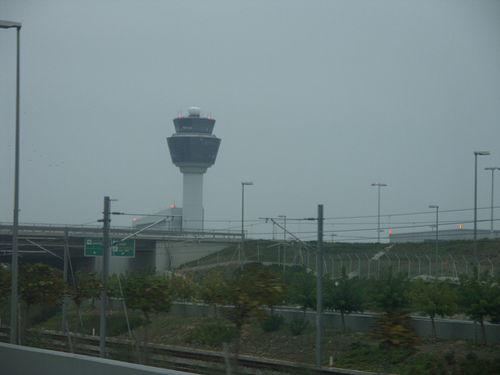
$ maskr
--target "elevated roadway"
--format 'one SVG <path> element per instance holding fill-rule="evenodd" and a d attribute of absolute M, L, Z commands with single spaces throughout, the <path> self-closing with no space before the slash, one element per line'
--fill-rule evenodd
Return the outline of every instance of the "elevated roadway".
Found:
<path fill-rule="evenodd" d="M 146 267 L 154 267 L 159 271 L 168 271 L 173 270 L 185 263 L 202 257 L 218 251 L 232 244 L 240 242 L 240 233 L 223 231 L 204 231 L 178 232 L 150 229 L 137 233 L 138 229 L 131 227 L 111 227 L 110 235 L 113 240 L 120 240 L 129 237 L 135 241 L 135 255 L 131 257 L 112 256 L 110 263 L 110 273 L 120 273 L 128 269 L 133 270 Z M 32 263 L 43 262 L 59 269 L 63 269 L 64 250 L 67 245 L 71 267 L 78 269 L 84 266 L 94 271 L 98 272 L 102 270 L 101 257 L 85 256 L 85 239 L 103 239 L 103 229 L 99 226 L 73 226 L 41 224 L 21 224 L 19 228 L 19 261 Z M 10 264 L 12 251 L 12 223 L 0 223 L 0 261 L 5 264 Z"/>

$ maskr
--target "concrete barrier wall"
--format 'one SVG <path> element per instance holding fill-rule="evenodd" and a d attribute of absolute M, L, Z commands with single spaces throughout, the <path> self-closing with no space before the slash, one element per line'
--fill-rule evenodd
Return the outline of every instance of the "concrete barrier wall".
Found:
<path fill-rule="evenodd" d="M 438 337 L 448 339 L 482 340 L 480 325 L 470 321 L 443 319 L 435 319 L 436 331 Z M 346 329 L 356 332 L 369 332 L 380 314 L 364 313 L 350 314 L 345 316 Z M 178 304 L 174 304 L 172 313 L 180 315 L 185 314 L 190 316 L 203 315 L 207 315 L 214 316 L 214 309 L 206 305 Z M 411 321 L 420 337 L 432 337 L 432 324 L 430 318 L 412 316 Z M 493 324 L 485 323 L 486 338 L 488 343 L 500 343 L 500 324 Z M 342 326 L 340 313 L 336 312 L 325 312 L 323 316 L 323 325 L 329 327 L 341 328 Z M 290 322 L 295 317 L 304 312 L 296 308 L 281 308 L 274 311 L 285 317 L 286 322 Z M 316 313 L 313 311 L 306 311 L 306 319 L 310 324 L 315 325 L 316 319 Z M 220 312 L 217 317 L 221 317 Z"/>
<path fill-rule="evenodd" d="M 111 360 L 80 355 L 27 347 L 3 343 L 0 343 L 0 373 L 7 375 L 115 375 L 195 375 L 195 374 L 157 368 Z"/>

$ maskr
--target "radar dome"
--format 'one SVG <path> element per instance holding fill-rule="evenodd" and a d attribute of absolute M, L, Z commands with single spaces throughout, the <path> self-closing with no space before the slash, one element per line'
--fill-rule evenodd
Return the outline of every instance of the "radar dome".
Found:
<path fill-rule="evenodd" d="M 196 107 L 191 107 L 188 109 L 188 113 L 190 117 L 199 117 L 201 112 L 200 108 Z"/>

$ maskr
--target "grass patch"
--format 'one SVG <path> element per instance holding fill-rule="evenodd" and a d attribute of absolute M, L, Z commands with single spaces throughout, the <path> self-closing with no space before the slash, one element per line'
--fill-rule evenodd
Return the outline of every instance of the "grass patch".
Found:
<path fill-rule="evenodd" d="M 224 342 L 229 343 L 235 338 L 236 334 L 236 328 L 228 326 L 223 323 L 215 323 L 197 327 L 189 331 L 186 336 L 185 342 L 189 344 L 195 342 L 199 344 L 212 346 L 213 347 L 221 347 Z"/>
<path fill-rule="evenodd" d="M 75 323 L 77 319 L 79 320 L 78 333 L 86 335 L 100 335 L 100 310 L 88 309 L 82 310 L 80 317 L 76 317 L 76 309 L 68 309 L 67 316 L 67 321 L 69 326 L 69 330 L 73 333 L 75 330 Z M 112 311 L 107 314 L 106 321 L 106 332 L 107 336 L 118 336 L 124 334 L 128 334 L 128 330 L 126 317 L 124 311 Z M 55 315 L 51 316 L 48 320 L 36 326 L 36 328 L 40 328 L 46 330 L 61 331 L 62 323 L 62 314 L 60 311 Z M 132 330 L 142 325 L 144 320 L 141 313 L 134 312 L 128 312 L 129 323 Z"/>
<path fill-rule="evenodd" d="M 390 365 L 398 364 L 403 361 L 411 354 L 409 351 L 401 350 L 395 350 L 391 352 L 380 348 L 379 344 L 371 344 L 366 342 L 356 341 L 351 344 L 351 350 L 334 359 L 334 367 L 356 368 L 363 371 L 371 371 L 376 372 L 381 370 L 388 366 L 388 361 Z"/>

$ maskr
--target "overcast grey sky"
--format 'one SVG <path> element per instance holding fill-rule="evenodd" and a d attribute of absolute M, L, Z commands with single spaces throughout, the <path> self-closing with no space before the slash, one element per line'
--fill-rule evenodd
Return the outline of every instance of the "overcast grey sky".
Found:
<path fill-rule="evenodd" d="M 111 210 L 132 213 L 152 213 L 182 202 L 182 174 L 171 162 L 165 139 L 175 132 L 172 119 L 192 105 L 216 119 L 214 134 L 222 139 L 217 161 L 204 177 L 205 227 L 238 229 L 241 218 L 241 181 L 253 181 L 245 190 L 245 217 L 250 235 L 259 238 L 273 229 L 257 219 L 287 215 L 289 228 L 306 239 L 314 239 L 312 223 L 293 226 L 292 218 L 316 217 L 318 204 L 324 205 L 326 235 L 336 232 L 338 241 L 376 241 L 377 188 L 369 186 L 376 181 L 389 185 L 380 191 L 383 228 L 394 227 L 393 233 L 411 231 L 414 225 L 432 223 L 436 215 L 429 205 L 439 205 L 443 222 L 464 222 L 464 228 L 472 228 L 474 187 L 474 150 L 489 150 L 491 155 L 478 158 L 478 207 L 491 206 L 491 173 L 483 170 L 500 162 L 500 1 L 360 1 L 257 1 L 49 0 L 43 1 L 1 0 L 0 19 L 21 22 L 21 139 L 20 222 L 28 223 L 80 224 L 94 222 L 102 217 L 104 195 L 116 199 Z M 14 179 L 15 77 L 16 30 L 0 30 L 0 222 L 12 222 Z M 131 225 L 131 217 L 112 217 L 112 225 Z M 491 211 L 479 210 L 479 219 L 488 219 Z M 489 229 L 490 222 L 480 223 L 478 229 Z"/>

